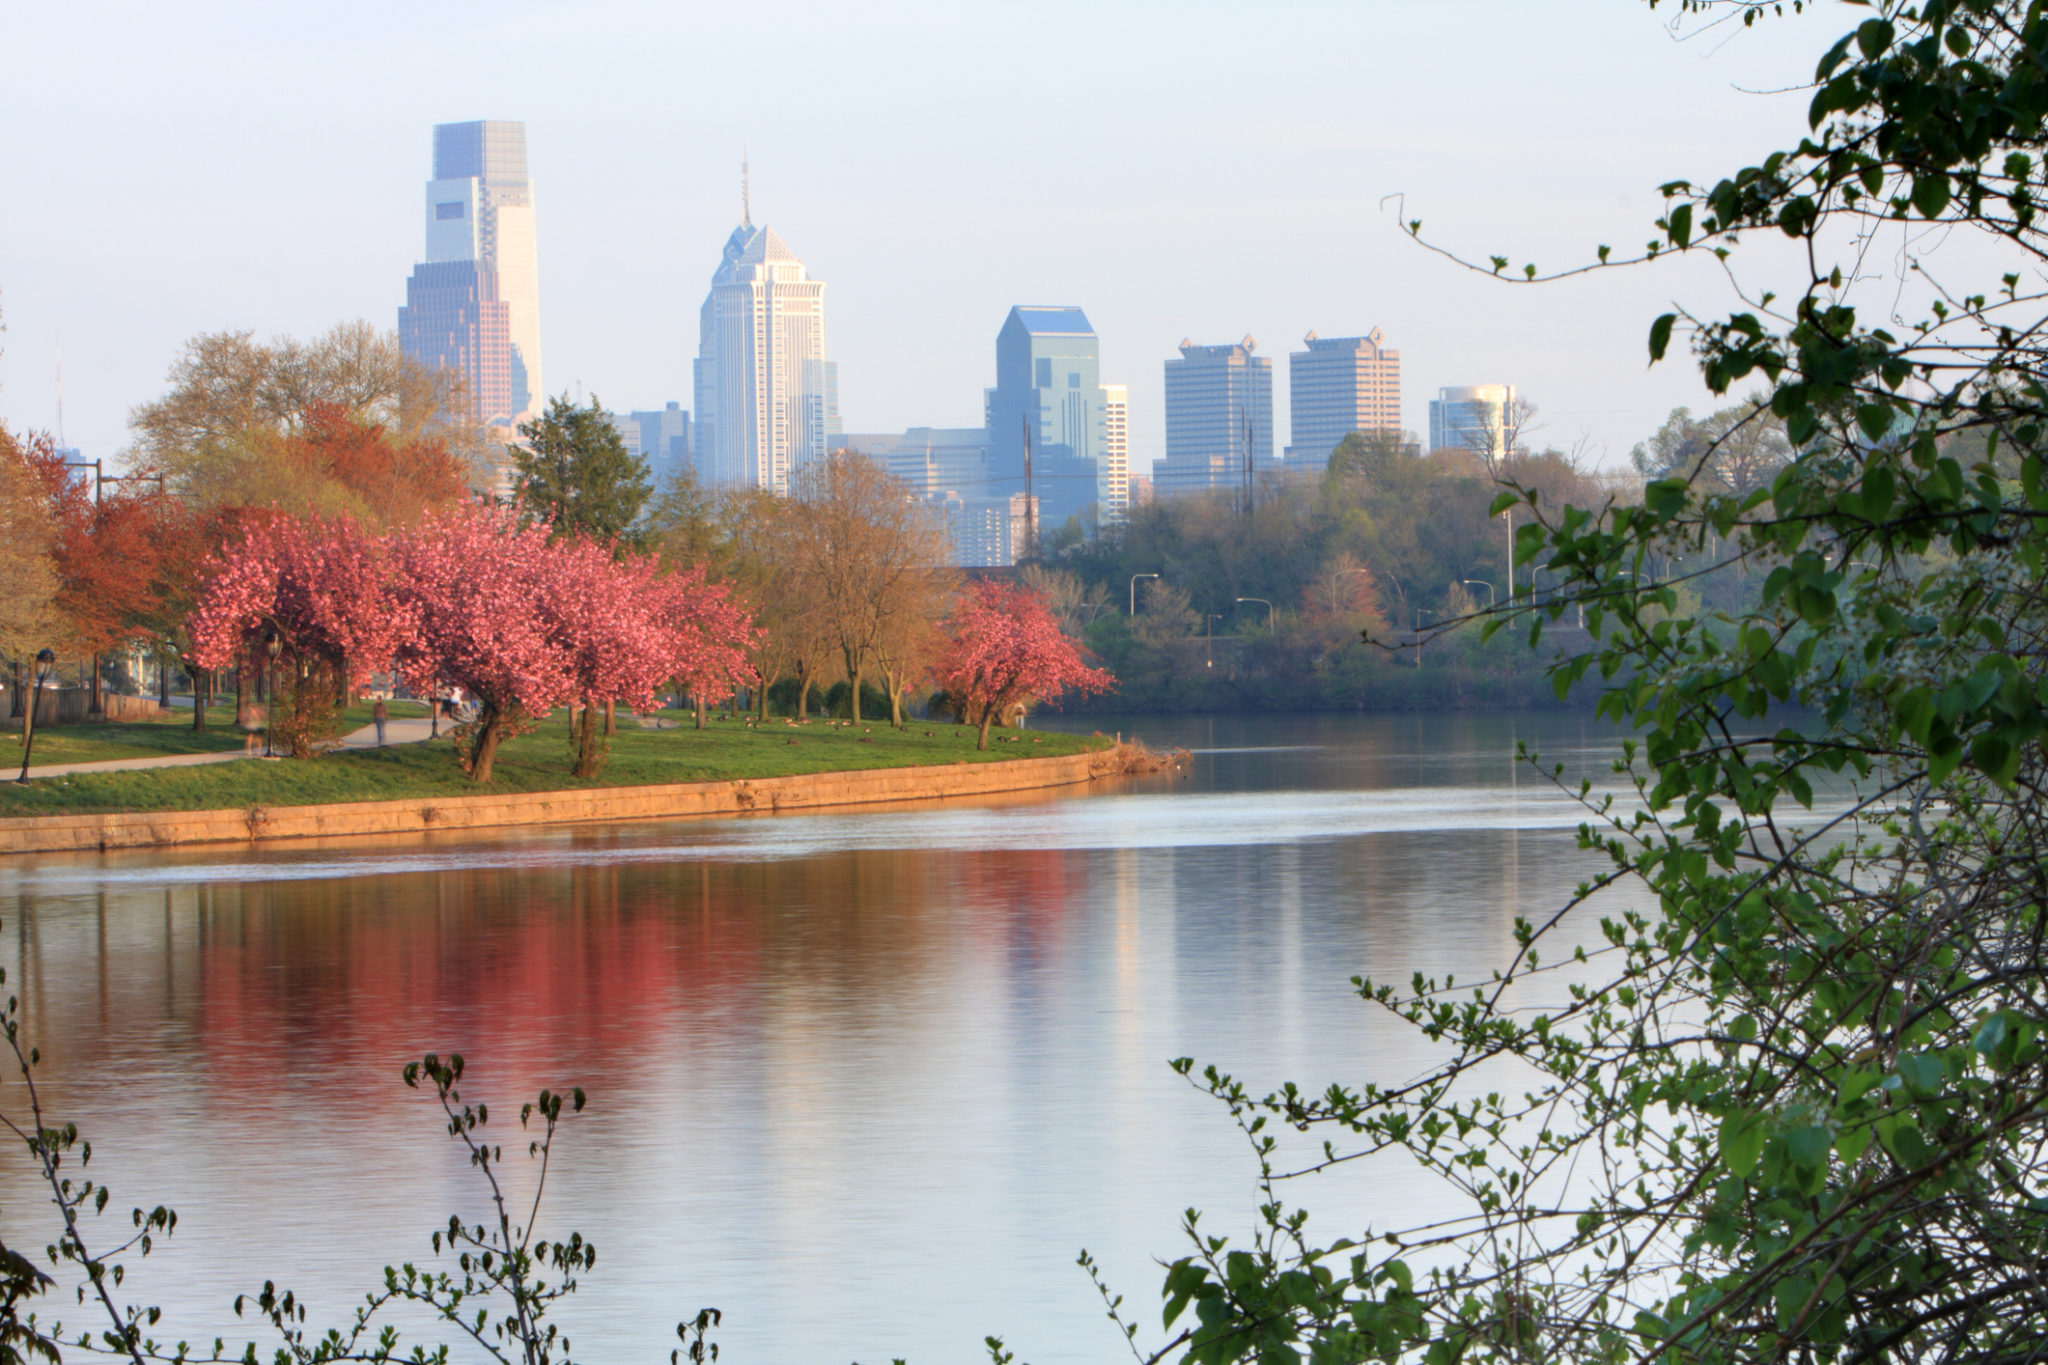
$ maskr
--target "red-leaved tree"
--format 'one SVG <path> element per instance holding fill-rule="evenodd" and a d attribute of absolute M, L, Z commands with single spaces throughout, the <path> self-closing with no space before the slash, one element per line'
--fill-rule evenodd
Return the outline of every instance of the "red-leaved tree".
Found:
<path fill-rule="evenodd" d="M 702 729 L 705 700 L 727 695 L 760 680 L 751 658 L 761 643 L 762 632 L 745 606 L 735 598 L 728 584 L 711 582 L 702 565 L 649 579 L 647 593 L 650 612 L 662 627 L 665 651 L 663 680 L 681 683 L 696 704 L 697 726 Z"/>
<path fill-rule="evenodd" d="M 401 640 L 412 634 L 408 612 L 393 598 L 391 560 L 385 543 L 348 516 L 328 520 L 271 514 L 251 520 L 211 561 L 188 625 L 193 660 L 202 668 L 219 668 L 241 656 L 274 655 L 271 730 L 293 757 L 311 757 L 333 733 L 336 703 L 390 662 Z"/>
<path fill-rule="evenodd" d="M 960 702 L 962 718 L 979 725 L 979 749 L 987 749 L 990 726 L 1013 708 L 1065 692 L 1098 693 L 1114 689 L 1115 679 L 1108 671 L 1089 666 L 1081 649 L 1061 629 L 1042 597 L 1017 587 L 985 580 L 969 586 L 946 623 L 946 646 L 935 674 L 939 683 Z"/>
<path fill-rule="evenodd" d="M 478 717 L 457 733 L 458 758 L 476 782 L 488 782 L 499 745 L 576 695 L 575 660 L 560 631 L 561 605 L 576 586 L 562 584 L 564 559 L 553 552 L 544 523 L 523 527 L 511 511 L 475 503 L 428 512 L 418 524 L 391 535 L 396 597 L 406 613 L 409 629 L 400 642 L 394 663 L 414 689 L 431 695 L 453 685 L 475 698 Z"/>
<path fill-rule="evenodd" d="M 753 678 L 746 657 L 756 640 L 753 623 L 724 585 L 708 583 L 702 566 L 666 574 L 655 557 L 634 555 L 615 558 L 610 546 L 579 537 L 552 546 L 558 563 L 547 608 L 549 628 L 569 657 L 582 719 L 571 724 L 577 776 L 594 777 L 601 771 L 606 753 L 598 722 L 599 710 L 617 702 L 642 709 L 652 706 L 661 687 L 678 679 L 693 690 L 732 689 Z"/>

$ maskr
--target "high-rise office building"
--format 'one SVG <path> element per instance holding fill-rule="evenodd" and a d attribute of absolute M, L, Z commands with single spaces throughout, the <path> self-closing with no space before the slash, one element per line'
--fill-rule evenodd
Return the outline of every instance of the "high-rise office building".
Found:
<path fill-rule="evenodd" d="M 750 206 L 743 204 L 743 223 L 730 234 L 700 315 L 700 354 L 694 363 L 696 440 L 695 456 L 700 473 L 711 482 L 756 486 L 787 494 L 793 476 L 807 463 L 826 454 L 839 430 L 836 369 L 825 357 L 824 283 L 809 277 L 803 264 L 773 230 L 751 224 Z"/>
<path fill-rule="evenodd" d="M 970 500 L 987 496 L 986 430 L 979 428 L 941 428 L 917 427 L 893 437 L 862 438 L 858 447 L 885 465 L 891 475 L 904 483 L 916 496 L 925 497 L 953 493 Z"/>
<path fill-rule="evenodd" d="M 1493 385 L 1440 387 L 1438 397 L 1429 402 L 1430 449 L 1464 449 L 1488 459 L 1499 458 L 1516 437 L 1514 411 L 1517 395 L 1513 385 Z"/>
<path fill-rule="evenodd" d="M 1289 354 L 1291 440 L 1284 453 L 1288 466 L 1321 470 L 1338 443 L 1354 431 L 1401 430 L 1399 352 L 1385 348 L 1382 330 L 1375 328 L 1366 336 L 1323 339 L 1312 331 L 1304 338 L 1307 349 Z"/>
<path fill-rule="evenodd" d="M 471 412 L 479 422 L 510 425 L 535 415 L 543 401 L 533 190 L 528 174 L 523 122 L 481 121 L 435 126 L 433 172 L 425 193 L 425 262 L 415 269 L 400 316 L 400 339 L 406 354 L 427 364 L 459 368 L 470 387 Z"/>
<path fill-rule="evenodd" d="M 1105 519 L 1121 520 L 1127 516 L 1131 505 L 1130 484 L 1128 416 L 1128 385 L 1104 383 L 1105 407 L 1105 434 L 1106 494 L 1103 505 Z"/>
<path fill-rule="evenodd" d="M 1256 341 L 1248 335 L 1236 344 L 1199 346 L 1185 339 L 1179 348 L 1180 358 L 1165 361 L 1166 458 L 1154 462 L 1152 481 L 1155 495 L 1164 497 L 1216 488 L 1242 489 L 1248 472 L 1272 467 L 1272 380 L 1270 359 L 1255 355 Z"/>
<path fill-rule="evenodd" d="M 422 263 L 416 266 L 407 283 L 407 303 L 399 308 L 398 327 L 402 350 L 409 358 L 433 368 L 454 370 L 461 376 L 472 422 L 506 428 L 520 416 L 513 406 L 511 339 L 508 306 L 498 297 L 498 275 L 476 260 Z"/>
<path fill-rule="evenodd" d="M 985 423 L 988 435 L 990 496 L 1003 498 L 1026 491 L 1025 450 L 1029 438 L 1030 491 L 1045 519 L 1042 529 L 1056 527 L 1093 505 L 1114 516 L 1128 497 L 1112 470 L 1108 424 L 1109 394 L 1100 381 L 1098 336 L 1079 307 L 1016 306 L 1011 311 L 997 338 L 997 385 L 985 391 Z"/>
<path fill-rule="evenodd" d="M 637 432 L 638 452 L 649 464 L 651 478 L 657 491 L 666 487 L 680 471 L 691 464 L 690 413 L 673 400 L 660 409 L 633 411 L 628 415 Z"/>

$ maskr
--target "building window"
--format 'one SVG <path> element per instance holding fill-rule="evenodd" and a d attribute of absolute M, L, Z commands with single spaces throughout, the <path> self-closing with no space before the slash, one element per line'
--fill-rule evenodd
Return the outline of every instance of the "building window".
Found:
<path fill-rule="evenodd" d="M 1052 387 L 1051 362 L 1050 358 L 1038 358 L 1035 363 L 1035 386 L 1042 388 Z"/>
<path fill-rule="evenodd" d="M 436 203 L 436 220 L 458 220 L 464 218 L 464 204 L 460 201 Z"/>
<path fill-rule="evenodd" d="M 1080 386 L 1080 376 L 1077 371 L 1068 375 L 1068 388 L 1077 390 Z"/>

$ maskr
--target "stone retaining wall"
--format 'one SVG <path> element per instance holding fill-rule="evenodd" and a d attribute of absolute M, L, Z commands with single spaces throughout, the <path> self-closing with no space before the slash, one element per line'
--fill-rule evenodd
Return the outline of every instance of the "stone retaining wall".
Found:
<path fill-rule="evenodd" d="M 1064 756 L 838 772 L 734 781 L 227 810 L 141 812 L 0 818 L 0 854 L 100 850 L 343 835 L 407 833 L 526 825 L 768 813 L 810 808 L 991 794 L 1077 784 L 1121 770 L 1116 749 Z"/>

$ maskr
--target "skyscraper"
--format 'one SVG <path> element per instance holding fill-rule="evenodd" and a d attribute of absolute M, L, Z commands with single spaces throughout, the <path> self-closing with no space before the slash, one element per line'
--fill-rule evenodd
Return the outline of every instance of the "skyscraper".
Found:
<path fill-rule="evenodd" d="M 1323 339 L 1311 330 L 1305 338 L 1306 350 L 1289 354 L 1291 440 L 1284 454 L 1289 466 L 1321 470 L 1338 443 L 1352 431 L 1401 430 L 1399 351 L 1384 348 L 1382 331 L 1376 327 L 1366 336 Z"/>
<path fill-rule="evenodd" d="M 508 307 L 498 296 L 498 275 L 476 260 L 421 263 L 416 266 L 407 284 L 407 303 L 398 310 L 398 327 L 402 350 L 409 358 L 436 369 L 453 369 L 461 375 L 471 420 L 481 425 L 510 427 L 517 415 L 512 403 L 512 348 Z"/>
<path fill-rule="evenodd" d="M 1517 396 L 1513 385 L 1441 387 L 1437 398 L 1429 401 L 1430 449 L 1462 448 L 1490 460 L 1505 454 L 1516 438 L 1514 410 Z"/>
<path fill-rule="evenodd" d="M 1105 437 L 1106 491 L 1103 507 L 1105 519 L 1121 520 L 1128 515 L 1130 504 L 1130 483 L 1128 425 L 1128 385 L 1104 383 L 1105 407 Z"/>
<path fill-rule="evenodd" d="M 1245 483 L 1248 458 L 1253 471 L 1272 466 L 1272 380 L 1270 359 L 1255 355 L 1256 341 L 1249 335 L 1236 344 L 1199 346 L 1186 339 L 1179 346 L 1180 358 L 1165 361 L 1166 457 L 1153 464 L 1153 489 L 1161 497 L 1215 488 L 1240 489 Z"/>
<path fill-rule="evenodd" d="M 691 464 L 690 413 L 681 409 L 678 402 L 670 401 L 661 409 L 632 411 L 629 415 L 638 432 L 638 452 L 647 460 L 656 489 L 662 489 L 685 467 Z"/>
<path fill-rule="evenodd" d="M 523 122 L 479 121 L 435 126 L 433 175 L 425 194 L 425 263 L 415 268 L 398 326 L 405 354 L 428 364 L 460 368 L 469 384 L 472 412 L 479 422 L 514 424 L 535 414 L 544 398 L 539 327 L 537 257 L 532 187 L 528 175 Z"/>
<path fill-rule="evenodd" d="M 997 385 L 985 391 L 985 415 L 989 449 L 990 496 L 1002 497 L 1025 492 L 1025 445 L 1027 432 L 1031 459 L 1031 493 L 1037 500 L 1046 528 L 1056 527 L 1093 504 L 1113 516 L 1128 497 L 1111 467 L 1108 424 L 1109 393 L 1100 383 L 1098 336 L 1079 307 L 1014 306 L 997 338 Z"/>
<path fill-rule="evenodd" d="M 743 197 L 743 222 L 730 234 L 700 315 L 700 355 L 694 363 L 696 454 L 700 473 L 711 482 L 757 486 L 787 494 L 792 477 L 806 463 L 825 454 L 839 428 L 836 368 L 825 359 L 824 282 L 809 278 L 802 262 L 772 229 L 755 226 Z"/>

